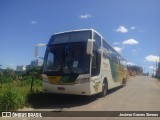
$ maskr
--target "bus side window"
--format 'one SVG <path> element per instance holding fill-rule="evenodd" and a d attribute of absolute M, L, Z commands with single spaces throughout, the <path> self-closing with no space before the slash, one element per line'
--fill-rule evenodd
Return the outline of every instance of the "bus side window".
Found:
<path fill-rule="evenodd" d="M 91 74 L 91 76 L 98 76 L 100 74 L 100 70 L 101 58 L 101 50 L 100 52 L 101 44 L 101 38 L 97 33 L 93 33 L 93 37 L 95 41 L 93 44 L 93 53 L 94 57 L 93 55 L 92 59 Z"/>

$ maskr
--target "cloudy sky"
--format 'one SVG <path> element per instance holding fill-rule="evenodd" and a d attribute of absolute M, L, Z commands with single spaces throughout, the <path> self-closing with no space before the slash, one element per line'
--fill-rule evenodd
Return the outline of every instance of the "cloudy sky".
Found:
<path fill-rule="evenodd" d="M 131 64 L 140 66 L 144 67 L 145 72 L 152 72 L 155 67 L 158 56 L 160 52 L 160 9 L 160 0 L 91 0 L 82 0 L 78 1 L 72 0 L 29 0 L 0 0 L 0 65 L 2 65 L 2 68 L 10 67 L 15 69 L 17 65 L 23 65 L 30 64 L 30 61 L 35 59 L 34 56 L 34 48 L 37 43 L 47 43 L 50 37 L 54 33 L 69 30 L 92 28 L 98 31 L 107 41 L 112 46 Z M 40 55 L 43 56 L 45 48 L 42 47 L 40 50 Z"/>

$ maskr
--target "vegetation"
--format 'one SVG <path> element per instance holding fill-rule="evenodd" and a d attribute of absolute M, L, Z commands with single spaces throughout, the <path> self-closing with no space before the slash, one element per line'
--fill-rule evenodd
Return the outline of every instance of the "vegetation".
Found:
<path fill-rule="evenodd" d="M 13 70 L 9 68 L 8 68 L 4 70 L 0 69 L 0 111 L 16 110 L 23 107 L 31 105 L 29 103 L 30 98 L 29 97 L 33 94 L 40 93 L 41 89 L 41 83 L 42 85 L 41 78 L 42 68 L 40 67 L 28 67 L 26 71 L 27 72 L 18 72 Z M 31 84 L 33 78 L 33 88 L 31 91 Z"/>
<path fill-rule="evenodd" d="M 27 95 L 29 91 L 28 90 L 26 87 L 18 87 L 13 84 L 4 84 L 0 89 L 1 93 L 0 94 L 0 110 L 16 110 L 16 109 L 24 107 L 27 103 L 26 99 L 26 95 Z"/>

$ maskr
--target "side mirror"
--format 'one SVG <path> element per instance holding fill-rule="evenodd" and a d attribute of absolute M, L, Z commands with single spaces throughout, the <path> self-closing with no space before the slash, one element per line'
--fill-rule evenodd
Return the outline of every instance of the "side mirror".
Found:
<path fill-rule="evenodd" d="M 47 46 L 47 44 L 40 43 L 36 45 L 34 51 L 34 56 L 38 58 L 45 59 L 43 58 L 38 56 L 38 47 Z"/>
<path fill-rule="evenodd" d="M 87 46 L 87 54 L 88 54 L 92 55 L 93 51 L 93 42 L 96 41 L 92 39 L 88 39 Z"/>

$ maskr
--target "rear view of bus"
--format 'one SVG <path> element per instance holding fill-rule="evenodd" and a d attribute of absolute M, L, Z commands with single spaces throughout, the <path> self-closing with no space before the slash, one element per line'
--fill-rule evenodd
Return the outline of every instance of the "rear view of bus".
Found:
<path fill-rule="evenodd" d="M 42 77 L 43 77 L 43 81 L 42 83 L 44 91 L 49 92 L 63 94 L 89 95 L 97 94 L 98 93 L 102 93 L 103 96 L 105 96 L 109 85 L 108 82 L 107 77 L 107 73 L 103 73 L 103 48 L 102 44 L 103 40 L 101 35 L 97 32 L 96 31 L 91 29 L 86 29 L 88 30 L 84 30 L 70 31 L 61 33 L 57 33 L 52 36 L 51 37 L 47 46 L 44 59 L 44 65 Z M 113 81 L 111 77 L 110 80 L 112 80 Z"/>

